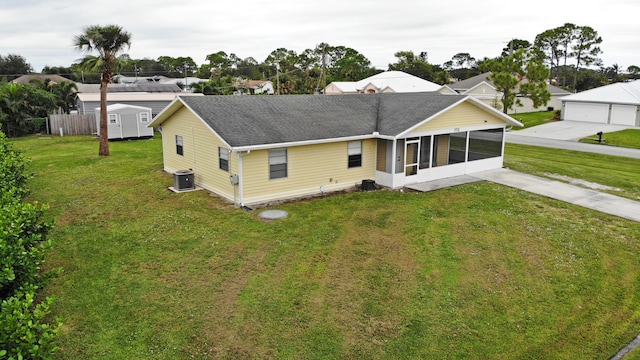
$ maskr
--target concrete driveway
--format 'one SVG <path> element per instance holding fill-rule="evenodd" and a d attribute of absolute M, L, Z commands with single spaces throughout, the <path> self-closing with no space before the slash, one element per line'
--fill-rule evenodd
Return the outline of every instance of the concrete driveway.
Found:
<path fill-rule="evenodd" d="M 559 140 L 569 140 L 576 141 L 582 138 L 592 136 L 601 131 L 605 133 L 618 131 L 627 129 L 633 127 L 627 126 L 615 125 L 597 124 L 585 122 L 569 121 L 557 121 L 540 125 L 521 130 L 514 130 L 509 133 L 520 136 L 538 137 L 541 138 Z"/>
<path fill-rule="evenodd" d="M 425 192 L 484 180 L 519 189 L 601 212 L 640 222 L 640 202 L 566 183 L 502 168 L 461 176 L 405 186 L 413 190 Z"/>
<path fill-rule="evenodd" d="M 484 180 L 519 189 L 605 213 L 640 222 L 640 201 L 636 201 L 566 183 L 502 168 L 450 178 L 410 185 L 406 188 L 424 192 Z M 640 149 L 633 149 L 602 145 L 581 143 L 577 141 L 581 138 L 591 136 L 600 131 L 607 133 L 632 128 L 627 126 L 605 125 L 571 121 L 558 121 L 518 131 L 509 131 L 506 135 L 506 141 L 512 143 L 557 148 L 635 158 L 640 158 Z"/>
<path fill-rule="evenodd" d="M 559 200 L 583 207 L 635 221 L 640 222 L 640 202 L 593 190 L 569 184 L 532 175 L 526 174 L 503 168 L 476 173 L 472 174 L 473 177 L 534 193 L 540 195 Z"/>

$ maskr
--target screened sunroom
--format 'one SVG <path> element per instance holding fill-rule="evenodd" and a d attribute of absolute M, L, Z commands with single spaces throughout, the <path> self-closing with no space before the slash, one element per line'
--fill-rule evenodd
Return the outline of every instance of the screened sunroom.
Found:
<path fill-rule="evenodd" d="M 455 129 L 455 132 L 447 132 L 441 133 L 435 132 L 397 139 L 386 139 L 381 136 L 377 141 L 376 182 L 381 185 L 396 188 L 411 184 L 467 174 L 475 172 L 503 167 L 504 137 L 504 126 L 498 127 L 463 130 Z"/>

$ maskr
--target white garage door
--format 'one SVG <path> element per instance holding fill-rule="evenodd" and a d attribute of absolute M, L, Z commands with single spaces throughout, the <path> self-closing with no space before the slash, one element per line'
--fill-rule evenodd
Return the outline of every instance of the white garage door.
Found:
<path fill-rule="evenodd" d="M 565 102 L 565 106 L 563 120 L 574 121 L 579 121 L 597 123 L 607 124 L 609 112 L 609 104 L 587 103 Z"/>
<path fill-rule="evenodd" d="M 621 105 L 613 104 L 611 111 L 611 124 L 617 125 L 636 126 L 637 106 L 633 105 Z"/>

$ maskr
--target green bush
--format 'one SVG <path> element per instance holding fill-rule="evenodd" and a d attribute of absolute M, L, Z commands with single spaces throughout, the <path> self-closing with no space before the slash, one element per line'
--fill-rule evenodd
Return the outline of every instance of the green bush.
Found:
<path fill-rule="evenodd" d="M 41 301 L 37 300 L 37 292 L 45 283 L 52 273 L 42 271 L 45 252 L 50 246 L 50 241 L 46 237 L 53 224 L 42 219 L 48 207 L 23 202 L 26 181 L 29 177 L 26 173 L 27 160 L 22 153 L 13 149 L 12 144 L 8 142 L 4 134 L 0 131 L 0 315 L 0 359 L 49 359 L 57 349 L 54 343 L 61 321 L 56 318 L 53 324 L 47 323 L 47 316 L 54 297 L 48 297 Z"/>
<path fill-rule="evenodd" d="M 25 292 L 21 292 L 2 301 L 0 309 L 0 344 L 4 350 L 0 350 L 0 359 L 51 359 L 53 354 L 58 350 L 55 341 L 61 321 L 57 318 L 53 325 L 46 323 L 47 316 L 50 312 L 50 307 L 54 300 L 52 296 L 39 303 L 36 303 L 35 288 Z"/>
<path fill-rule="evenodd" d="M 15 195 L 21 198 L 25 195 L 26 191 L 24 187 L 26 182 L 31 176 L 26 172 L 26 168 L 28 161 L 21 151 L 14 149 L 13 144 L 8 141 L 4 133 L 0 130 L 0 192 L 4 194 L 5 192 L 13 191 Z"/>
<path fill-rule="evenodd" d="M 44 252 L 50 245 L 50 241 L 46 241 L 46 235 L 53 224 L 41 220 L 46 207 L 22 202 L 10 191 L 0 194 L 0 298 L 3 299 L 13 294 L 22 288 L 25 284 L 30 285 L 41 286 L 47 277 L 40 273 L 41 266 L 44 261 Z"/>

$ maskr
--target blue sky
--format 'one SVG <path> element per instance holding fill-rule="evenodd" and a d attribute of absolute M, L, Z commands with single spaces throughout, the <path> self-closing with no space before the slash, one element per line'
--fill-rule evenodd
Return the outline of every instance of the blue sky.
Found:
<path fill-rule="evenodd" d="M 458 52 L 467 52 L 477 58 L 498 56 L 511 38 L 533 41 L 537 34 L 568 22 L 593 27 L 603 39 L 601 58 L 606 66 L 616 63 L 625 69 L 630 65 L 640 65 L 640 27 L 635 17 L 640 13 L 640 3 L 636 0 L 615 0 L 588 7 L 588 2 L 545 0 L 522 2 L 490 0 L 476 1 L 462 0 L 436 3 L 424 0 L 325 0 L 321 1 L 285 0 L 204 1 L 200 0 L 113 0 L 107 1 L 87 0 L 81 1 L 59 0 L 0 0 L 0 55 L 22 54 L 38 73 L 44 66 L 68 66 L 84 55 L 73 48 L 71 39 L 89 25 L 117 24 L 132 34 L 132 47 L 126 52 L 134 59 L 147 58 L 189 56 L 198 64 L 205 62 L 205 55 L 219 51 L 234 53 L 241 58 L 252 57 L 261 62 L 276 48 L 284 47 L 299 53 L 322 42 L 354 48 L 368 58 L 376 68 L 383 69 L 396 60 L 393 53 L 400 51 L 428 52 L 430 63 L 442 64 Z"/>

